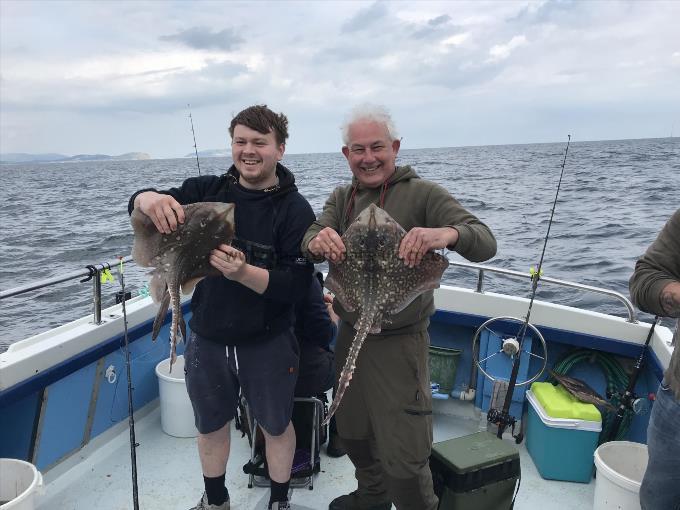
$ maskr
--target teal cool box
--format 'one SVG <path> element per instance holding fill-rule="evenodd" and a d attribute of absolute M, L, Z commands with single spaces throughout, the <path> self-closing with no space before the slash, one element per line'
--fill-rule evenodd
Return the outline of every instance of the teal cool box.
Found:
<path fill-rule="evenodd" d="M 594 466 L 594 454 L 602 426 L 600 413 L 594 405 L 580 402 L 572 396 L 562 386 L 554 386 L 550 383 L 534 383 L 527 393 L 527 397 L 529 405 L 526 432 L 526 443 L 527 449 L 541 476 L 545 479 L 589 483 L 592 477 Z"/>

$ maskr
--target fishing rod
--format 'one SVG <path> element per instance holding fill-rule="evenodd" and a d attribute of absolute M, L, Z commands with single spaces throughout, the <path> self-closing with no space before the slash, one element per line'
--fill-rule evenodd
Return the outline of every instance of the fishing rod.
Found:
<path fill-rule="evenodd" d="M 194 128 L 192 116 L 190 108 L 190 104 L 187 104 L 187 105 L 189 109 L 189 116 L 190 120 L 193 139 L 197 165 L 198 169 L 198 172 L 199 176 L 201 175 L 199 159 L 197 151 L 197 147 Z"/>
<path fill-rule="evenodd" d="M 645 343 L 641 351 L 633 368 L 633 372 L 630 376 L 627 387 L 622 397 L 616 413 L 610 427 L 608 436 L 605 442 L 615 440 L 619 433 L 620 427 L 625 415 L 626 411 L 633 409 L 633 403 L 637 397 L 634 392 L 634 389 L 645 359 L 648 348 L 656 326 L 660 316 L 656 315 L 646 338 Z"/>
<path fill-rule="evenodd" d="M 133 390 L 131 378 L 131 366 L 128 333 L 128 326 L 126 309 L 125 287 L 123 265 L 123 257 L 119 257 L 120 263 L 119 267 L 120 281 L 122 289 L 122 308 L 124 324 L 124 340 L 126 363 L 127 384 L 128 398 L 128 415 L 129 421 L 130 443 L 132 473 L 133 499 L 134 510 L 139 510 L 137 474 L 136 451 L 137 445 L 135 435 L 135 429 L 133 403 Z"/>
<path fill-rule="evenodd" d="M 522 349 L 527 329 L 530 325 L 530 317 L 534 300 L 542 273 L 542 266 L 553 220 L 562 180 L 564 173 L 571 135 L 568 135 L 568 139 L 561 168 L 561 172 L 553 204 L 547 231 L 539 263 L 536 269 L 531 271 L 532 281 L 532 290 L 527 313 L 523 323 L 516 338 L 519 344 L 517 354 L 513 362 L 511 376 L 508 385 L 502 410 L 491 409 L 488 414 L 487 420 L 498 425 L 497 437 L 501 438 L 504 431 L 510 425 L 514 428 L 516 420 L 509 413 L 515 387 L 517 383 L 518 374 Z M 515 440 L 522 441 L 519 433 Z"/>

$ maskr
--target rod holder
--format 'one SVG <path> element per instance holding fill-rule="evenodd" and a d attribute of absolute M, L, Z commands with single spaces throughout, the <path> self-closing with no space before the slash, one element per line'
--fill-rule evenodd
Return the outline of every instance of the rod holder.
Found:
<path fill-rule="evenodd" d="M 93 277 L 93 294 L 94 314 L 93 318 L 95 326 L 102 323 L 101 316 L 102 305 L 101 300 L 101 269 L 97 268 Z"/>

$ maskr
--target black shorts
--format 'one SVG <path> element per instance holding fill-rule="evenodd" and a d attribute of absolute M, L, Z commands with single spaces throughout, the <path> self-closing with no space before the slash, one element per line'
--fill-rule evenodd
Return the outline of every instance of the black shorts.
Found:
<path fill-rule="evenodd" d="M 185 371 L 187 388 L 194 412 L 196 426 L 200 433 L 205 434 L 218 430 L 235 417 L 239 398 L 239 390 L 242 391 L 257 422 L 268 434 L 277 436 L 283 433 L 291 420 L 294 390 L 297 378 L 299 358 L 298 344 L 292 330 L 287 330 L 271 338 L 233 347 L 228 347 L 199 336 L 192 331 L 185 353 Z"/>

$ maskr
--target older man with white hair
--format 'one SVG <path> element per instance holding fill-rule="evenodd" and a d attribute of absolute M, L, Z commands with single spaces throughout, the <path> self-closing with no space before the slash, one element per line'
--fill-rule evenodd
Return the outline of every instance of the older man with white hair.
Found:
<path fill-rule="evenodd" d="M 434 312 L 433 291 L 421 295 L 402 311 L 393 315 L 379 334 L 369 334 L 358 357 L 356 371 L 337 412 L 338 434 L 356 470 L 358 489 L 350 494 L 339 496 L 330 503 L 329 510 L 388 510 L 393 502 L 398 509 L 435 510 L 438 504 L 428 463 L 432 442 L 432 412 L 428 360 L 429 337 L 427 330 L 430 315 Z M 416 266 L 429 250 L 445 248 L 456 251 L 470 261 L 485 261 L 496 253 L 496 242 L 489 228 L 465 209 L 441 186 L 420 178 L 412 167 L 395 165 L 401 142 L 389 113 L 382 107 L 366 105 L 353 110 L 343 128 L 343 151 L 353 175 L 351 184 L 336 188 L 326 202 L 322 213 L 307 231 L 302 242 L 302 251 L 314 263 L 326 259 L 336 262 L 342 260 L 346 249 L 340 237 L 360 212 L 373 203 L 387 211 L 407 232 L 400 245 L 399 255 L 405 265 Z M 333 306 L 340 319 L 336 348 L 336 375 L 344 365 L 355 331 L 356 313 L 346 311 L 336 299 Z"/>

